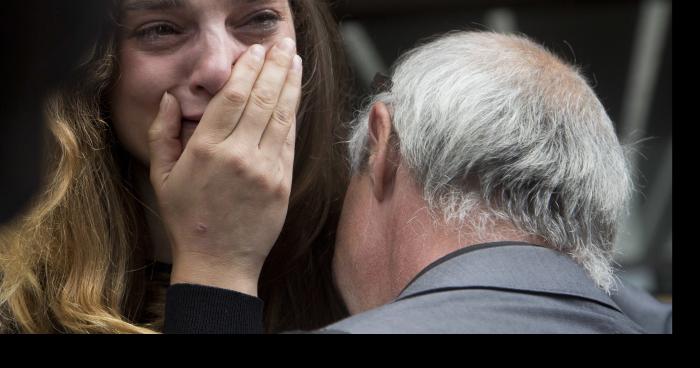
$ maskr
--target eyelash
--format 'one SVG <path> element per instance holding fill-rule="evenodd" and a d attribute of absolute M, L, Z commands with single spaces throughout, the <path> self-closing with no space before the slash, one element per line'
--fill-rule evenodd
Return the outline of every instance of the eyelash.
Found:
<path fill-rule="evenodd" d="M 267 31 L 272 30 L 276 27 L 278 23 L 281 19 L 280 15 L 275 12 L 271 10 L 267 10 L 256 14 L 248 20 L 245 24 L 246 26 L 252 22 L 256 22 L 255 26 L 258 26 L 262 28 Z"/>
<path fill-rule="evenodd" d="M 157 23 L 143 28 L 136 31 L 133 36 L 141 40 L 148 42 L 154 42 L 163 37 L 183 33 L 175 26 L 168 23 Z M 281 19 L 280 15 L 270 9 L 256 14 L 243 23 L 244 26 L 250 25 L 257 28 L 263 32 L 273 32 Z"/>
<path fill-rule="evenodd" d="M 159 38 L 170 35 L 176 35 L 181 33 L 176 27 L 170 24 L 166 23 L 156 23 L 158 24 L 151 25 L 141 29 L 135 32 L 134 37 L 146 41 L 155 41 Z"/>

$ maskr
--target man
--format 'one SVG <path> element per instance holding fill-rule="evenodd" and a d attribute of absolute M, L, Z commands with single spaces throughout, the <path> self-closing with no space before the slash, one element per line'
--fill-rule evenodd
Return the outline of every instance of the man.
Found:
<path fill-rule="evenodd" d="M 349 147 L 353 175 L 341 216 L 333 265 L 335 281 L 352 316 L 320 330 L 324 332 L 374 333 L 635 333 L 646 331 L 622 312 L 619 305 L 611 299 L 616 284 L 612 267 L 612 245 L 631 187 L 628 163 L 605 109 L 580 73 L 540 46 L 524 38 L 492 33 L 456 32 L 430 42 L 401 57 L 390 81 L 353 123 Z M 204 318 L 177 318 L 188 313 L 175 301 L 192 286 L 174 285 L 169 292 L 166 332 L 191 331 L 206 325 Z M 260 301 L 230 294 L 234 312 L 226 314 L 226 325 L 245 326 L 231 332 L 249 332 Z"/>

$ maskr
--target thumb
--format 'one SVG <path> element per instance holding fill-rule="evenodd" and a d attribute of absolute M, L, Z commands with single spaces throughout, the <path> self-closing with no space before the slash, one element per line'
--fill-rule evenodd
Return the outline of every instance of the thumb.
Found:
<path fill-rule="evenodd" d="M 179 103 L 176 98 L 167 92 L 165 92 L 160 103 L 159 113 L 152 124 L 149 131 L 149 152 L 151 181 L 156 191 L 167 178 L 175 164 L 181 155 L 183 150 L 180 138 L 181 114 Z"/>

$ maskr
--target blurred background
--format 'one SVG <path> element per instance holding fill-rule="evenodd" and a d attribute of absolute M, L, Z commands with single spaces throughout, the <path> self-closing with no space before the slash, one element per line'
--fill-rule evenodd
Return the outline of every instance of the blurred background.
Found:
<path fill-rule="evenodd" d="M 671 301 L 672 288 L 672 3 L 667 0 L 625 1 L 619 0 L 597 1 L 457 0 L 338 0 L 333 2 L 337 19 L 341 21 L 344 40 L 356 79 L 357 101 L 369 93 L 369 85 L 376 72 L 387 72 L 398 56 L 424 38 L 455 29 L 470 30 L 491 30 L 524 34 L 542 44 L 566 60 L 579 66 L 591 83 L 615 124 L 620 140 L 626 144 L 634 143 L 632 161 L 635 168 L 636 192 L 616 243 L 616 257 L 621 279 L 647 290 L 662 300 Z"/>

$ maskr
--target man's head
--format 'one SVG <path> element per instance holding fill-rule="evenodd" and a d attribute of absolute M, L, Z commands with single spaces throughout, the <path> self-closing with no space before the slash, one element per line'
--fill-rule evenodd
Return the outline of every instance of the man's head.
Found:
<path fill-rule="evenodd" d="M 538 239 L 539 243 L 569 255 L 585 267 L 596 283 L 606 291 L 613 286 L 611 256 L 619 217 L 624 209 L 631 187 L 628 164 L 611 122 L 598 98 L 575 67 L 568 65 L 542 47 L 522 37 L 484 32 L 458 32 L 449 34 L 414 50 L 401 57 L 394 69 L 391 91 L 377 94 L 353 122 L 349 147 L 353 178 L 347 195 L 339 229 L 334 266 L 336 281 L 351 311 L 359 311 L 390 300 L 419 269 L 416 257 L 437 257 L 441 252 L 430 252 L 447 240 L 460 243 L 453 246 L 462 247 L 479 239 L 494 240 Z M 387 270 L 414 263 L 409 276 L 392 273 Z M 428 225 L 412 221 L 426 213 L 431 220 Z"/>

